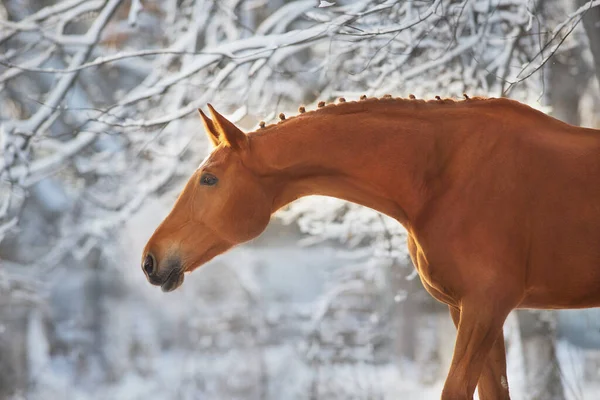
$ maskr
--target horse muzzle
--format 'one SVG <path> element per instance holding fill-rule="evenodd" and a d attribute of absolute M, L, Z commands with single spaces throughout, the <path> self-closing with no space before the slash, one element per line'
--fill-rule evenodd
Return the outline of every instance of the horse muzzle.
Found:
<path fill-rule="evenodd" d="M 184 274 L 179 261 L 175 259 L 169 259 L 166 266 L 162 272 L 158 267 L 158 263 L 152 254 L 148 253 L 145 258 L 142 267 L 144 273 L 150 283 L 157 286 L 161 286 L 162 292 L 169 292 L 174 290 L 181 286 L 184 280 Z"/>

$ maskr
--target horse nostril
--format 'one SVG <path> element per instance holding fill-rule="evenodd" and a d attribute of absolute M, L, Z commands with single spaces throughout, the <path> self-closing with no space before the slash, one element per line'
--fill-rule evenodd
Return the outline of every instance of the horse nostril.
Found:
<path fill-rule="evenodd" d="M 143 265 L 143 270 L 147 273 L 145 274 L 151 275 L 154 270 L 155 265 L 154 258 L 151 254 L 148 254 L 145 259 Z"/>

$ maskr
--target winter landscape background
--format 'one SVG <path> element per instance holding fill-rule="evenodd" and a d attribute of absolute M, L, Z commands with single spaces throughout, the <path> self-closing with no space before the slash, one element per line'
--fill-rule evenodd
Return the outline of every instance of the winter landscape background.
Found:
<path fill-rule="evenodd" d="M 384 95 L 421 97 L 474 95 L 511 97 L 527 103 L 569 123 L 598 128 L 600 111 L 600 0 L 358 0 L 354 1 L 212 0 L 4 0 L 0 8 L 0 399 L 438 399 L 448 366 L 456 333 L 445 307 L 431 299 L 423 289 L 406 254 L 404 232 L 397 223 L 370 210 L 330 198 L 305 198 L 279 212 L 263 236 L 222 256 L 186 278 L 183 288 L 167 295 L 146 282 L 139 265 L 143 245 L 173 203 L 185 180 L 210 150 L 195 110 L 209 102 L 248 131 L 283 112 L 295 115 L 298 105 L 314 108 L 318 101 Z M 600 309 L 569 311 L 517 311 L 505 324 L 511 389 L 515 400 L 600 399 Z"/>

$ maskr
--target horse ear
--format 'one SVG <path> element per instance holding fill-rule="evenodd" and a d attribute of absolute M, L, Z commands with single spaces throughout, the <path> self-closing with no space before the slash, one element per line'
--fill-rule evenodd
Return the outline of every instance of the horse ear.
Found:
<path fill-rule="evenodd" d="M 248 146 L 248 139 L 245 133 L 238 128 L 231 122 L 214 110 L 211 104 L 207 104 L 213 120 L 213 124 L 218 133 L 219 142 L 223 143 L 227 146 L 237 150 L 244 149 Z"/>
<path fill-rule="evenodd" d="M 202 110 L 198 108 L 207 136 L 215 148 L 220 144 L 219 134 L 212 120 L 206 116 Z"/>

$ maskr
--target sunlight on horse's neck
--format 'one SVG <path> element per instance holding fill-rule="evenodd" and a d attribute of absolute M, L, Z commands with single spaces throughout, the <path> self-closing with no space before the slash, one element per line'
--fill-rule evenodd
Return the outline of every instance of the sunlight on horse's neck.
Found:
<path fill-rule="evenodd" d="M 265 176 L 269 186 L 274 192 L 273 212 L 298 198 L 309 195 L 325 195 L 344 199 L 373 208 L 396 219 L 408 228 L 412 218 L 416 217 L 424 201 L 424 173 L 430 171 L 431 154 L 434 144 L 434 135 L 414 129 L 422 129 L 422 120 L 413 119 L 406 113 L 357 112 L 349 114 L 317 114 L 301 116 L 252 135 L 253 152 L 259 161 L 256 167 L 259 175 Z"/>

